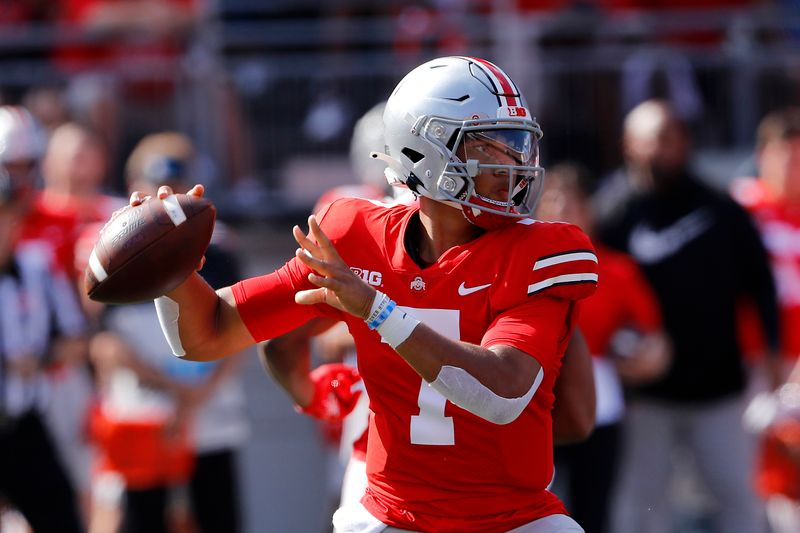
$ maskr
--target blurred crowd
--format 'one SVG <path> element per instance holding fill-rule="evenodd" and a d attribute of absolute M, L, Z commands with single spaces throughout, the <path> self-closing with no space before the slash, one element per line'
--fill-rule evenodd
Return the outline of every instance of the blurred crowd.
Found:
<path fill-rule="evenodd" d="M 105 306 L 86 298 L 82 280 L 98 232 L 134 189 L 152 194 L 160 183 L 184 192 L 196 182 L 209 186 L 211 199 L 249 209 L 271 189 L 281 191 L 281 179 L 258 177 L 278 170 L 277 156 L 346 158 L 350 187 L 328 190 L 338 182 L 321 175 L 311 190 L 328 193 L 318 206 L 340 196 L 387 197 L 381 167 L 364 165 L 370 150 L 382 150 L 380 109 L 385 72 L 354 97 L 325 76 L 354 57 L 368 57 L 383 45 L 402 67 L 439 54 L 494 55 L 487 33 L 472 31 L 476 18 L 502 25 L 506 14 L 547 19 L 530 57 L 507 59 L 518 67 L 544 129 L 543 164 L 548 172 L 537 218 L 575 223 L 594 239 L 604 284 L 586 306 L 579 324 L 593 356 L 597 394 L 596 428 L 589 440 L 557 448 L 553 490 L 564 497 L 573 516 L 589 533 L 800 532 L 800 319 L 800 106 L 800 86 L 788 66 L 776 87 L 751 96 L 757 127 L 748 129 L 747 162 L 733 157 L 711 173 L 695 164 L 701 147 L 740 149 L 737 123 L 715 99 L 718 85 L 735 82 L 728 71 L 723 82 L 699 78 L 685 52 L 693 47 L 736 43 L 721 25 L 667 25 L 655 42 L 630 28 L 663 10 L 718 12 L 721 17 L 769 7 L 800 16 L 800 5 L 789 0 L 604 1 L 336 2 L 293 2 L 260 12 L 237 1 L 168 0 L 24 0 L 0 3 L 0 44 L 0 64 L 46 64 L 41 81 L 0 74 L 0 528 L 10 532 L 244 532 L 238 454 L 251 434 L 239 357 L 212 364 L 176 360 L 162 336 L 153 305 Z M 298 108 L 296 97 L 274 98 L 266 117 L 245 106 L 263 71 L 226 72 L 224 53 L 244 54 L 248 48 L 217 51 L 220 66 L 202 61 L 210 25 L 254 19 L 280 24 L 311 16 L 321 21 L 330 57 L 298 114 L 282 113 L 280 107 Z M 554 48 L 586 52 L 603 36 L 599 20 L 625 20 L 629 28 L 614 35 L 622 43 L 649 42 L 618 66 L 621 81 L 610 85 L 594 79 L 589 93 L 574 78 L 567 85 L 537 84 L 538 54 Z M 213 287 L 229 285 L 243 276 L 236 230 L 255 219 L 232 216 L 232 225 L 219 221 L 201 273 Z M 344 425 L 323 421 L 325 438 L 337 450 L 331 491 L 336 501 L 345 464 L 362 457 L 366 394 Z M 346 332 L 326 324 L 310 328 L 301 340 L 321 361 L 355 362 Z M 367 40 L 352 39 L 347 26 L 372 17 L 392 24 Z M 267 51 L 290 58 L 305 45 L 289 39 Z M 260 122 L 293 123 L 283 140 Z M 343 499 L 363 490 L 358 478 L 345 483 Z M 762 42 L 776 41 L 779 28 L 770 28 Z"/>

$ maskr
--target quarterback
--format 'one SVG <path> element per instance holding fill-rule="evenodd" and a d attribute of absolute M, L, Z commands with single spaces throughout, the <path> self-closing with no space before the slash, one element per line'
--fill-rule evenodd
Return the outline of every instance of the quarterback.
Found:
<path fill-rule="evenodd" d="M 277 271 L 214 292 L 196 273 L 156 303 L 165 335 L 177 356 L 200 361 L 238 352 L 247 346 L 285 333 L 320 315 L 345 321 L 356 342 L 359 370 L 370 398 L 366 494 L 357 506 L 340 509 L 333 521 L 341 531 L 507 532 L 582 532 L 547 486 L 552 478 L 552 425 L 553 389 L 577 315 L 578 301 L 593 293 L 597 283 L 597 260 L 589 239 L 576 227 L 561 223 L 543 223 L 529 219 L 540 191 L 544 172 L 538 162 L 538 143 L 542 133 L 513 81 L 495 65 L 479 58 L 445 57 L 418 66 L 400 82 L 388 100 L 384 114 L 386 150 L 370 155 L 385 162 L 388 181 L 408 188 L 420 198 L 418 204 L 389 206 L 361 199 L 339 199 L 309 220 L 308 234 L 296 226 L 292 231 L 299 246 L 295 256 Z M 132 194 L 131 204 L 143 201 L 141 193 Z M 159 197 L 172 192 L 162 186 Z M 204 193 L 199 185 L 190 194 Z"/>

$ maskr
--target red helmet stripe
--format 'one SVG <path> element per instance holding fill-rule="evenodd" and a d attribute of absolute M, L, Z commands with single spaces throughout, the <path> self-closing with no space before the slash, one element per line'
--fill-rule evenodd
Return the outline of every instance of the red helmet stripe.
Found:
<path fill-rule="evenodd" d="M 486 68 L 489 72 L 488 74 L 497 81 L 498 85 L 502 88 L 502 94 L 499 96 L 506 98 L 506 102 L 507 106 L 512 107 L 518 106 L 516 95 L 518 92 L 508 76 L 498 67 L 489 61 L 480 58 L 470 57 L 471 60 L 475 61 Z"/>

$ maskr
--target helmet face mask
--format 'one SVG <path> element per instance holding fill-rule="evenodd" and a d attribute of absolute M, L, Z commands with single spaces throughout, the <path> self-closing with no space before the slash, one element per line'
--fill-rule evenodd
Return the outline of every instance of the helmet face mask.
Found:
<path fill-rule="evenodd" d="M 524 100 L 504 73 L 489 62 L 474 58 L 448 57 L 429 62 L 415 69 L 402 80 L 388 101 L 384 119 L 386 126 L 387 161 L 389 165 L 386 174 L 389 181 L 406 185 L 416 193 L 461 209 L 466 217 L 475 224 L 488 229 L 512 223 L 521 218 L 531 216 L 540 192 L 544 173 L 538 162 L 538 141 L 542 135 L 541 130 L 526 108 Z M 499 181 L 505 182 L 501 188 L 496 185 Z M 482 182 L 492 182 L 487 187 Z"/>

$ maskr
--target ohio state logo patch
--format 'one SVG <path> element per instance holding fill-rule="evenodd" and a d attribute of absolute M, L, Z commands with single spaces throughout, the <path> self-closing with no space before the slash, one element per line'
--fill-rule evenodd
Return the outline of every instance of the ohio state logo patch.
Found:
<path fill-rule="evenodd" d="M 421 276 L 416 276 L 412 281 L 410 285 L 410 289 L 417 291 L 421 291 L 425 290 L 426 286 L 425 282 Z"/>

